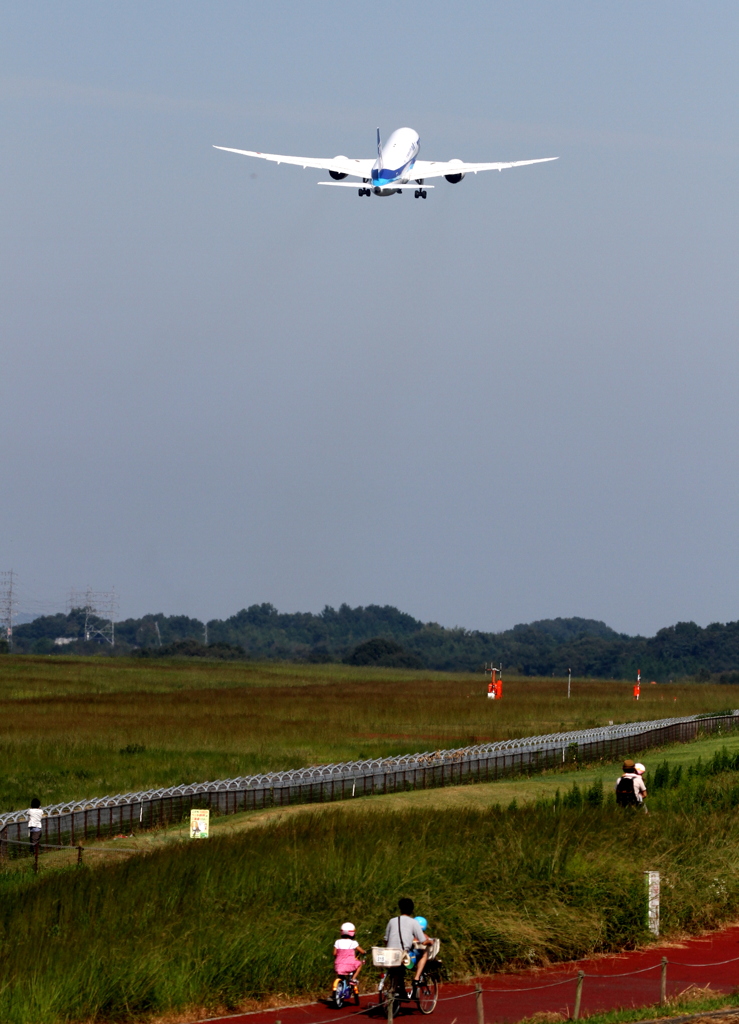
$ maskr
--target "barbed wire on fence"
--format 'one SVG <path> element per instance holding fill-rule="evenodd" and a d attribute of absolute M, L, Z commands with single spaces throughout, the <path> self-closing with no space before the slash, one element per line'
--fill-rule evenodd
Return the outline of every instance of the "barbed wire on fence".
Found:
<path fill-rule="evenodd" d="M 68 833 L 73 845 L 78 829 L 86 839 L 90 828 L 99 837 L 117 827 L 131 830 L 182 818 L 188 809 L 203 804 L 224 813 L 282 804 L 341 799 L 397 789 L 454 784 L 540 770 L 583 757 L 611 756 L 667 742 L 694 738 L 700 730 L 732 729 L 739 725 L 739 711 L 710 716 L 698 715 L 638 722 L 486 743 L 455 749 L 340 763 L 127 793 L 82 800 L 65 801 L 45 808 L 44 840 L 54 831 L 59 842 Z M 0 814 L 0 838 L 7 837 L 11 825 L 17 841 L 27 833 L 26 809 Z"/>

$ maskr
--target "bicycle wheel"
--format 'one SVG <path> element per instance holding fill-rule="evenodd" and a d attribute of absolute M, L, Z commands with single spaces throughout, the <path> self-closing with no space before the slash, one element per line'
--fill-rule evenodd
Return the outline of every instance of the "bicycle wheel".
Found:
<path fill-rule="evenodd" d="M 438 998 L 438 982 L 436 978 L 424 974 L 421 978 L 416 989 L 416 1000 L 419 1010 L 425 1014 L 429 1014 L 433 1012 L 437 1004 Z"/>
<path fill-rule="evenodd" d="M 344 984 L 342 979 L 339 980 L 333 992 L 333 1001 L 336 1008 L 338 1009 L 342 1008 L 344 1001 Z"/>

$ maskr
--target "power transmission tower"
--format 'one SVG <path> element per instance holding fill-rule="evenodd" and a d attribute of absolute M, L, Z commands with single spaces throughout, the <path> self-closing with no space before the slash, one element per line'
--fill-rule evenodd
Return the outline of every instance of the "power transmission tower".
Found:
<path fill-rule="evenodd" d="M 74 608 L 78 608 L 85 612 L 83 635 L 84 641 L 99 640 L 115 645 L 115 620 L 118 610 L 118 597 L 115 591 L 107 592 L 94 592 L 89 587 L 84 591 L 71 590 L 69 600 L 70 611 Z"/>
<path fill-rule="evenodd" d="M 17 604 L 15 593 L 17 574 L 11 569 L 10 571 L 0 572 L 0 629 L 8 644 L 8 649 L 12 650 L 13 623 Z"/>

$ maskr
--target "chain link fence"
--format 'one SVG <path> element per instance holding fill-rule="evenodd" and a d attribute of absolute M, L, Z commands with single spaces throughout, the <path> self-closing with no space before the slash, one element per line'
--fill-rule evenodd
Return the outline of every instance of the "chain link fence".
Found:
<path fill-rule="evenodd" d="M 82 841 L 154 828 L 182 821 L 192 809 L 208 809 L 215 814 L 227 814 L 276 806 L 330 802 L 370 795 L 494 780 L 505 777 L 536 773 L 562 764 L 614 759 L 665 744 L 694 740 L 700 733 L 729 732 L 739 727 L 739 710 L 727 713 L 663 719 L 510 740 L 446 750 L 306 768 L 63 803 L 45 808 L 41 846 L 76 846 Z M 31 855 L 25 810 L 0 814 L 0 857 Z"/>

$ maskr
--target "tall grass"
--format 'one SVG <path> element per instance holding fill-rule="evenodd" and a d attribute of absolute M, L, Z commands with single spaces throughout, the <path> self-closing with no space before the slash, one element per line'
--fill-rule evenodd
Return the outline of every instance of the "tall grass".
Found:
<path fill-rule="evenodd" d="M 339 808 L 315 816 L 307 813 L 260 830 L 164 849 L 105 868 L 59 871 L 37 879 L 14 872 L 0 877 L 0 1020 L 16 1024 L 102 1019 L 125 1021 L 185 1007 L 234 1008 L 245 998 L 321 990 L 330 978 L 330 952 L 338 924 L 348 917 L 358 924 L 358 940 L 366 948 L 379 939 L 400 895 L 410 894 L 443 942 L 448 971 L 457 976 L 513 965 L 542 963 L 631 946 L 644 938 L 643 869 L 663 872 L 662 920 L 666 932 L 691 931 L 730 919 L 739 911 L 739 820 L 696 795 L 687 781 L 674 789 L 663 788 L 658 800 L 674 801 L 648 815 L 617 809 L 611 795 L 568 799 L 516 809 L 419 811 L 346 817 Z M 718 792 L 726 783 L 727 773 L 700 780 Z"/>
<path fill-rule="evenodd" d="M 728 687 L 688 684 L 646 688 L 640 703 L 632 701 L 630 685 L 616 681 L 574 681 L 572 699 L 566 698 L 566 681 L 534 679 L 506 680 L 504 701 L 487 701 L 484 676 L 312 665 L 233 663 L 145 662 L 137 659 L 10 657 L 0 657 L 0 810 L 26 807 L 34 794 L 45 803 L 315 764 L 411 752 L 622 721 L 720 710 L 729 703 Z"/>

